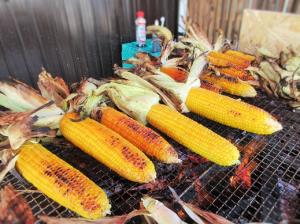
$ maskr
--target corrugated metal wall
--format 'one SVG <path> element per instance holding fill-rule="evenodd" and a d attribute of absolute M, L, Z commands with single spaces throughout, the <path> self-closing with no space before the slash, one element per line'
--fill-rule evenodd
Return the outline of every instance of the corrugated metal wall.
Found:
<path fill-rule="evenodd" d="M 134 27 L 135 13 L 138 10 L 145 10 L 146 18 L 148 23 L 153 23 L 155 18 L 162 16 L 166 16 L 166 24 L 176 35 L 177 23 L 178 0 L 0 0 L 0 79 L 10 76 L 17 78 L 30 84 L 34 84 L 40 71 L 41 66 L 43 66 L 52 73 L 62 75 L 67 81 L 72 82 L 77 81 L 84 75 L 90 75 L 98 78 L 111 74 L 112 63 L 120 63 L 120 56 L 121 42 L 131 41 L 135 39 L 135 25 Z"/>
<path fill-rule="evenodd" d="M 294 13 L 300 13 L 300 0 L 204 0 L 188 0 L 188 15 L 196 22 L 202 27 L 202 29 L 207 35 L 211 41 L 216 39 L 216 29 L 221 28 L 225 33 L 227 38 L 233 40 L 237 40 L 239 36 L 240 27 L 242 18 L 242 13 L 245 8 L 266 10 L 279 11 Z"/>

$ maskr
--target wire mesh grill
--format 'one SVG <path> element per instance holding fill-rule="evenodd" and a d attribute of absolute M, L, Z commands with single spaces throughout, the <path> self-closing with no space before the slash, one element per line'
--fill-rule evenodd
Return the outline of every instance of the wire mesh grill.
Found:
<path fill-rule="evenodd" d="M 284 126 L 284 130 L 271 136 L 260 137 L 259 141 L 263 141 L 265 143 L 262 149 L 251 159 L 258 164 L 252 172 L 252 186 L 248 189 L 240 185 L 235 188 L 230 187 L 229 179 L 233 174 L 235 167 L 223 168 L 208 162 L 194 163 L 190 161 L 190 157 L 195 155 L 165 136 L 176 149 L 183 161 L 183 165 L 165 165 L 155 161 L 158 179 L 165 181 L 177 191 L 185 201 L 195 201 L 196 197 L 195 185 L 196 181 L 200 181 L 202 190 L 207 193 L 200 202 L 196 200 L 198 206 L 219 214 L 238 223 L 263 221 L 276 223 L 287 218 L 291 213 L 296 219 L 300 217 L 299 203 L 297 197 L 300 181 L 299 167 L 300 161 L 300 120 L 299 113 L 294 113 L 284 104 L 278 100 L 271 100 L 262 94 L 258 99 L 247 100 L 251 103 L 265 109 L 281 120 Z M 54 153 L 81 171 L 106 191 L 111 201 L 113 216 L 127 213 L 139 207 L 140 199 L 144 194 L 149 193 L 147 189 L 137 189 L 140 185 L 121 178 L 92 158 L 66 143 L 62 143 L 58 145 L 49 144 L 45 146 Z M 7 175 L 1 186 L 10 183 L 23 192 L 25 198 L 29 203 L 35 215 L 43 214 L 60 217 L 75 217 L 74 213 L 56 203 L 39 192 L 32 186 L 13 172 Z M 194 115 L 188 115 L 192 118 L 239 145 L 244 146 L 257 139 L 256 135 L 227 127 Z M 171 195 L 166 188 L 152 193 L 162 199 Z M 289 206 L 285 205 L 288 200 Z"/>
<path fill-rule="evenodd" d="M 270 112 L 280 120 L 284 126 L 283 130 L 271 136 L 265 136 L 258 139 L 266 144 L 263 147 L 252 159 L 257 164 L 255 169 L 251 172 L 252 186 L 248 189 L 241 184 L 235 188 L 231 187 L 229 180 L 234 173 L 235 167 L 231 168 L 221 169 L 217 166 L 213 165 L 205 175 L 200 176 L 199 179 L 202 184 L 202 190 L 205 190 L 206 194 L 200 206 L 204 209 L 217 213 L 237 223 L 260 222 L 266 222 L 277 223 L 291 218 L 299 220 L 300 212 L 299 205 L 300 165 L 300 120 L 299 113 L 294 113 L 287 107 L 280 102 L 276 100 L 271 101 L 262 95 L 259 99 L 247 100 L 251 103 L 265 109 Z M 241 138 L 234 139 L 237 144 L 244 147 L 253 141 L 257 141 L 257 136 L 249 133 L 245 133 Z M 182 197 L 187 201 L 194 197 L 196 193 L 195 186 L 191 185 L 184 193 Z"/>

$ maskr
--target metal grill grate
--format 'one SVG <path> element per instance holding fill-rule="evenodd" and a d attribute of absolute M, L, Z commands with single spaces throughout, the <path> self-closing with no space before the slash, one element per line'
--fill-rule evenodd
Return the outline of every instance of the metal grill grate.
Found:
<path fill-rule="evenodd" d="M 248 101 L 265 109 L 281 120 L 284 127 L 282 131 L 274 135 L 261 137 L 259 140 L 265 143 L 264 147 L 251 159 L 258 164 L 251 175 L 253 181 L 250 189 L 248 189 L 240 185 L 236 188 L 232 188 L 229 182 L 229 178 L 233 175 L 235 168 L 223 168 L 213 165 L 205 174 L 200 176 L 199 179 L 202 184 L 202 188 L 208 194 L 204 197 L 201 208 L 214 212 L 238 223 L 259 222 L 266 222 L 277 223 L 292 216 L 299 221 L 300 215 L 299 198 L 300 172 L 300 120 L 299 113 L 294 113 L 288 108 L 280 102 L 276 100 L 271 100 L 264 96 L 259 96 L 261 98 Z M 235 136 L 234 141 L 241 146 L 245 146 L 256 140 L 257 136 L 253 134 L 240 132 L 242 131 L 233 130 L 229 136 Z M 182 195 L 182 198 L 187 201 L 196 195 L 195 186 L 191 185 Z M 240 133 L 242 138 L 236 138 Z M 208 200 L 212 195 L 213 201 Z M 218 131 L 212 127 L 213 130 Z"/>
<path fill-rule="evenodd" d="M 281 102 L 277 100 L 271 100 L 262 94 L 258 99 L 247 100 L 251 103 L 265 109 L 280 119 L 284 126 L 284 130 L 271 136 L 265 136 L 258 139 L 265 142 L 264 147 L 252 159 L 258 164 L 252 173 L 253 184 L 249 190 L 240 185 L 236 188 L 229 187 L 229 179 L 233 173 L 235 168 L 224 168 L 208 163 L 192 164 L 183 173 L 181 165 L 165 165 L 155 161 L 158 178 L 167 181 L 185 201 L 190 201 L 195 198 L 195 181 L 200 180 L 202 189 L 208 193 L 199 206 L 203 208 L 217 213 L 238 223 L 262 221 L 272 222 L 276 223 L 286 218 L 285 214 L 289 212 L 299 218 L 300 213 L 297 195 L 291 195 L 299 189 L 300 179 L 299 169 L 300 159 L 300 120 L 299 113 L 294 113 Z M 140 199 L 148 190 L 133 190 L 140 185 L 124 180 L 81 151 L 66 144 L 55 146 L 48 144 L 46 147 L 81 171 L 101 187 L 105 189 L 111 201 L 113 215 L 121 215 L 139 207 Z M 52 201 L 39 192 L 25 192 L 24 196 L 32 208 L 35 215 L 42 214 L 61 217 L 77 216 L 74 213 Z M 244 146 L 256 139 L 256 135 L 223 126 L 195 115 L 189 115 L 195 120 L 203 124 L 223 136 L 230 139 L 240 146 Z M 18 190 L 34 190 L 34 187 L 12 174 L 8 174 L 1 184 L 3 186 L 8 183 L 12 183 Z M 194 154 L 187 151 L 179 144 L 167 138 L 178 151 L 182 160 L 186 160 Z M 166 189 L 152 193 L 162 199 L 170 196 L 170 192 Z M 288 200 L 290 204 L 290 211 L 284 211 Z"/>

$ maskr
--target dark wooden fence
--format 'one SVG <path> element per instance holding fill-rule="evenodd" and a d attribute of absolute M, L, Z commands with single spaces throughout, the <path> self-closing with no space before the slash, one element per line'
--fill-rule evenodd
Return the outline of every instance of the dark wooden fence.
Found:
<path fill-rule="evenodd" d="M 69 82 L 78 81 L 82 76 L 87 75 L 99 78 L 112 74 L 112 63 L 120 63 L 121 49 L 121 43 L 135 40 L 135 11 L 144 9 L 148 23 L 153 23 L 156 17 L 166 16 L 166 24 L 175 34 L 177 29 L 177 22 L 178 0 L 0 0 L 0 80 L 9 76 L 17 78 L 30 84 L 34 84 L 43 65 L 50 73 L 59 74 Z"/>

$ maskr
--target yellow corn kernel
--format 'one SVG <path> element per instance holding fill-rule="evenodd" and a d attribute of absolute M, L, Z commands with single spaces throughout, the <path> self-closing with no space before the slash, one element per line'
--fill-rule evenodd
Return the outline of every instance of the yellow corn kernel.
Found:
<path fill-rule="evenodd" d="M 224 138 L 218 135 L 209 129 L 189 118 L 172 109 L 167 106 L 159 104 L 155 104 L 157 105 L 152 106 L 150 110 L 147 115 L 147 121 L 152 125 L 176 141 L 188 148 L 194 152 L 215 163 L 224 166 L 230 166 L 239 163 L 239 158 L 240 154 L 236 147 Z"/>
<path fill-rule="evenodd" d="M 107 197 L 104 191 L 88 178 L 79 171 L 49 151 L 40 144 L 26 143 L 20 149 L 19 156 L 16 163 L 16 167 L 22 176 L 36 187 L 40 191 L 58 203 L 86 218 L 95 219 L 102 217 L 109 213 L 110 205 Z"/>
<path fill-rule="evenodd" d="M 246 70 L 233 68 L 229 67 L 231 68 L 218 68 L 217 70 L 222 74 L 233 77 L 238 78 L 245 81 L 252 80 L 254 80 L 254 77 L 249 74 Z"/>
<path fill-rule="evenodd" d="M 226 54 L 215 51 L 211 51 L 208 55 L 208 59 L 209 63 L 214 65 L 217 66 L 224 67 L 228 67 L 243 68 L 247 68 L 250 64 L 250 62 L 246 60 L 232 56 L 233 55 L 226 55 Z"/>
<path fill-rule="evenodd" d="M 201 80 L 201 88 L 207 89 L 214 92 L 219 93 L 223 92 L 222 91 L 221 87 L 220 87 L 217 85 L 204 80 Z"/>
<path fill-rule="evenodd" d="M 226 55 L 230 55 L 235 57 L 243 59 L 251 62 L 255 60 L 255 56 L 243 53 L 243 52 L 233 50 L 229 50 L 225 52 Z"/>
<path fill-rule="evenodd" d="M 154 157 L 159 160 L 166 163 L 176 163 L 180 162 L 178 155 L 174 148 L 161 136 L 156 132 L 135 120 L 120 112 L 110 107 L 101 108 L 101 116 L 99 120 L 102 124 L 106 126 L 122 136 L 145 153 L 150 156 Z"/>
<path fill-rule="evenodd" d="M 63 136 L 72 143 L 86 153 L 90 155 L 123 177 L 134 182 L 146 183 L 152 181 L 156 178 L 156 172 L 153 164 L 145 154 L 121 136 L 112 130 L 94 120 L 87 118 L 81 121 L 78 121 L 79 117 L 76 113 L 69 113 L 63 117 L 60 123 L 60 129 Z"/>
<path fill-rule="evenodd" d="M 192 112 L 200 115 L 209 119 L 231 127 L 237 128 L 258 134 L 271 134 L 277 131 L 282 129 L 281 124 L 272 116 L 267 112 L 259 108 L 241 101 L 219 94 L 213 92 L 205 89 L 199 88 L 192 88 L 189 93 L 186 102 L 188 109 Z"/>
<path fill-rule="evenodd" d="M 218 86 L 225 92 L 233 95 L 245 97 L 255 97 L 257 94 L 256 90 L 250 85 L 235 78 L 222 75 L 218 76 L 212 73 L 205 73 L 200 76 L 200 79 L 214 84 Z"/>

